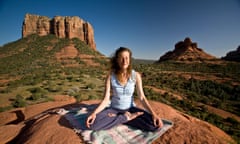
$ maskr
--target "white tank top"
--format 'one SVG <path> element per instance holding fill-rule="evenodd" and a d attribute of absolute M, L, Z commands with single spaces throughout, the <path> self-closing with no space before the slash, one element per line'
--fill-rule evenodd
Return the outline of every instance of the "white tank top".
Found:
<path fill-rule="evenodd" d="M 133 69 L 131 75 L 131 76 L 128 80 L 126 84 L 123 87 L 118 80 L 116 75 L 113 73 L 111 76 L 111 84 L 112 92 L 111 103 L 111 107 L 118 109 L 119 109 L 123 110 L 128 109 L 133 106 L 134 106 L 134 102 L 133 95 L 135 89 L 136 79 L 136 73 Z"/>

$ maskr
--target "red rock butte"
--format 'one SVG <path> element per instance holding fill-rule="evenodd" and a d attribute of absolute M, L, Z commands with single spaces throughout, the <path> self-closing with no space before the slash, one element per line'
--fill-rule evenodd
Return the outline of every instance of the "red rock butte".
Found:
<path fill-rule="evenodd" d="M 203 49 L 199 48 L 198 47 L 197 43 L 194 42 L 193 44 L 192 40 L 188 37 L 183 41 L 179 41 L 179 42 L 175 44 L 175 49 L 172 51 L 167 52 L 167 53 L 160 57 L 159 62 L 162 61 L 168 60 L 185 61 L 193 61 L 212 60 L 216 60 L 217 58 L 203 51 Z"/>
<path fill-rule="evenodd" d="M 63 16 L 56 16 L 52 19 L 46 16 L 42 16 L 29 14 L 26 14 L 23 22 L 22 29 L 22 37 L 26 37 L 29 35 L 36 34 L 42 36 L 48 35 L 49 34 L 53 34 L 60 38 L 77 38 L 83 41 L 93 49 L 96 50 L 96 45 L 94 39 L 94 30 L 92 26 L 89 22 L 86 22 L 79 17 L 77 16 L 70 17 L 70 16 L 61 17 Z"/>

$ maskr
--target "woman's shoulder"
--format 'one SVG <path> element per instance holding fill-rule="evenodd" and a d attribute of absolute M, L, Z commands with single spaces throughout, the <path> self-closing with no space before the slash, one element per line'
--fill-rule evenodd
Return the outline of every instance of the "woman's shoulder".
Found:
<path fill-rule="evenodd" d="M 135 71 L 136 74 L 135 75 L 137 81 L 142 81 L 142 77 L 143 78 L 147 76 L 142 72 Z"/>
<path fill-rule="evenodd" d="M 111 78 L 113 74 L 114 73 L 108 72 L 105 77 L 108 81 L 109 78 L 110 80 Z"/>
<path fill-rule="evenodd" d="M 141 73 L 133 69 L 132 72 L 133 73 L 135 74 L 133 75 L 140 76 L 141 76 Z"/>
<path fill-rule="evenodd" d="M 106 75 L 106 79 L 109 80 L 115 80 L 116 78 L 116 74 L 113 72 L 108 72 Z"/>
<path fill-rule="evenodd" d="M 137 71 L 133 70 L 132 71 L 132 78 L 135 79 L 133 80 L 137 82 L 140 78 L 141 80 L 141 73 Z"/>

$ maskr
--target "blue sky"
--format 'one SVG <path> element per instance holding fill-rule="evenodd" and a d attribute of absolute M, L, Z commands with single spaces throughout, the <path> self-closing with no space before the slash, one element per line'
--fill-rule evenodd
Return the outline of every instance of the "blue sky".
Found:
<path fill-rule="evenodd" d="M 240 45 L 240 0 L 0 0 L 0 15 L 1 19 L 0 26 L 0 45 L 15 41 L 21 38 L 21 29 L 23 20 L 26 13 L 41 15 L 52 18 L 57 15 L 62 16 L 78 16 L 93 25 L 97 50 L 109 57 L 118 47 L 123 46 L 131 48 L 134 57 L 137 58 L 158 60 L 164 54 L 170 50 L 174 50 L 174 45 L 187 37 L 191 38 L 193 42 L 197 42 L 199 47 L 208 53 L 217 57 L 225 56 L 227 52 L 234 50 Z"/>

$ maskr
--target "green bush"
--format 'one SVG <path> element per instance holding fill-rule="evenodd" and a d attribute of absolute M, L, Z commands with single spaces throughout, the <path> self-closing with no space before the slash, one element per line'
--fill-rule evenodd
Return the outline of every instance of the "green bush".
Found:
<path fill-rule="evenodd" d="M 88 99 L 91 100 L 99 99 L 98 98 L 98 96 L 94 95 L 89 95 Z"/>
<path fill-rule="evenodd" d="M 31 92 L 31 96 L 27 98 L 27 100 L 31 100 L 36 101 L 42 98 L 45 98 L 47 93 L 46 90 L 45 90 L 40 87 L 35 87 L 27 89 L 27 90 Z"/>
<path fill-rule="evenodd" d="M 96 84 L 91 83 L 87 85 L 86 88 L 87 89 L 92 89 L 96 88 Z"/>
<path fill-rule="evenodd" d="M 50 92 L 58 92 L 62 90 L 62 88 L 60 86 L 56 85 L 51 85 L 49 86 L 48 86 L 47 90 Z"/>
<path fill-rule="evenodd" d="M 78 102 L 80 102 L 82 99 L 82 95 L 80 94 L 75 94 L 74 97 L 77 101 Z"/>
<path fill-rule="evenodd" d="M 0 112 L 3 112 L 9 110 L 13 108 L 13 106 L 7 106 L 5 107 L 0 107 Z"/>
<path fill-rule="evenodd" d="M 16 97 L 13 103 L 12 102 L 13 107 L 17 108 L 20 107 L 25 107 L 27 104 L 25 100 L 22 96 L 18 94 L 17 96 L 16 94 Z"/>
<path fill-rule="evenodd" d="M 27 100 L 31 100 L 36 101 L 44 97 L 43 96 L 41 93 L 35 93 L 31 95 Z"/>

